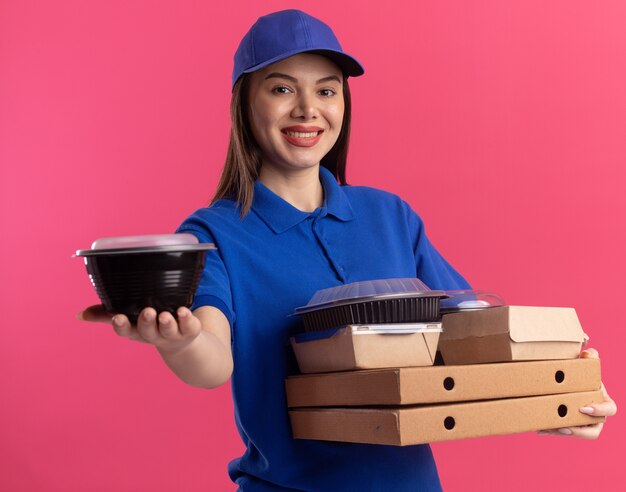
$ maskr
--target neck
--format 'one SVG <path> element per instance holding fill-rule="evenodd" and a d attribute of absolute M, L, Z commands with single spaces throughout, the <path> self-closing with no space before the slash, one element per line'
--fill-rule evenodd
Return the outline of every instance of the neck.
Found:
<path fill-rule="evenodd" d="M 277 169 L 272 166 L 263 165 L 260 171 L 258 180 L 273 192 L 299 210 L 306 212 L 311 212 L 323 205 L 323 189 L 319 177 L 319 165 L 307 169 L 286 171 Z"/>

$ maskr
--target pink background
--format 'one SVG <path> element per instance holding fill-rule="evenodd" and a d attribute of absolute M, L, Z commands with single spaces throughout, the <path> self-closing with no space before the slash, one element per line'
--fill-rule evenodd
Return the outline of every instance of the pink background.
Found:
<path fill-rule="evenodd" d="M 583 326 L 602 355 L 604 382 L 618 403 L 625 401 L 624 247 L 626 200 L 626 6 L 622 0 L 590 2 L 565 0 L 370 2 L 366 1 L 268 2 L 112 1 L 108 2 L 3 0 L 0 6 L 0 172 L 2 333 L 0 337 L 0 489 L 8 491 L 171 491 L 232 490 L 225 465 L 244 449 L 235 430 L 229 385 L 210 392 L 187 387 L 169 372 L 152 348 L 117 338 L 108 326 L 81 323 L 73 317 L 82 307 L 98 302 L 81 261 L 70 256 L 100 236 L 171 232 L 191 212 L 207 203 L 216 184 L 226 150 L 232 56 L 243 33 L 260 14 L 298 5 L 331 24 L 344 44 L 366 67 L 366 76 L 353 80 L 354 122 L 348 175 L 350 183 L 376 186 L 402 195 L 424 217 L 431 240 L 474 286 L 500 293 L 510 304 L 576 307 Z M 443 443 L 433 445 L 445 490 L 625 490 L 623 467 L 625 424 L 619 415 L 609 421 L 600 440 L 592 442 L 528 434 Z"/>

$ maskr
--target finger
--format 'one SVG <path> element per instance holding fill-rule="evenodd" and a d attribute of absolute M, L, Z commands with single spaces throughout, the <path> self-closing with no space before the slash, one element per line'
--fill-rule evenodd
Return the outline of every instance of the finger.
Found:
<path fill-rule="evenodd" d="M 111 322 L 114 330 L 117 335 L 123 337 L 128 338 L 131 333 L 131 324 L 126 316 L 121 314 L 113 316 Z"/>
<path fill-rule="evenodd" d="M 580 409 L 580 412 L 590 415 L 601 417 L 610 417 L 615 415 L 617 411 L 616 404 L 611 400 L 605 402 L 590 404 L 587 406 Z"/>
<path fill-rule="evenodd" d="M 137 332 L 144 340 L 150 343 L 154 343 L 159 337 L 158 328 L 157 330 L 156 311 L 152 308 L 148 307 L 143 309 L 137 319 Z"/>
<path fill-rule="evenodd" d="M 592 440 L 598 438 L 602 430 L 604 423 L 600 422 L 600 423 L 583 426 L 570 427 L 571 433 L 572 431 L 572 436 L 584 439 Z"/>
<path fill-rule="evenodd" d="M 141 337 L 138 332 L 136 327 L 132 326 L 132 325 L 126 316 L 122 315 L 117 315 L 113 317 L 112 322 L 113 327 L 116 334 L 120 336 L 131 340 L 140 342 L 145 343 L 149 343 Z"/>
<path fill-rule="evenodd" d="M 171 313 L 164 311 L 159 314 L 158 319 L 158 331 L 163 338 L 170 339 L 177 339 L 180 335 L 178 325 Z"/>
<path fill-rule="evenodd" d="M 535 432 L 539 435 L 550 435 L 563 437 L 564 436 L 571 436 L 571 430 L 570 432 L 568 428 L 563 428 L 563 430 L 559 432 L 559 429 L 548 429 Z"/>
<path fill-rule="evenodd" d="M 200 320 L 192 314 L 190 310 L 184 307 L 180 307 L 177 312 L 179 328 L 181 334 L 186 337 L 189 336 L 195 336 L 200 332 L 202 328 Z"/>
<path fill-rule="evenodd" d="M 597 359 L 599 358 L 599 354 L 597 350 L 593 348 L 587 348 L 580 353 L 580 358 L 593 358 Z"/>
<path fill-rule="evenodd" d="M 592 404 L 579 410 L 583 413 L 590 415 L 601 417 L 611 417 L 615 415 L 617 411 L 616 405 L 612 400 L 599 403 Z M 588 411 L 589 407 L 593 409 L 593 411 Z"/>
<path fill-rule="evenodd" d="M 95 322 L 110 323 L 112 318 L 115 314 L 110 313 L 105 310 L 103 305 L 99 304 L 100 305 L 93 305 L 80 312 L 76 314 L 77 319 L 90 322 Z"/>
<path fill-rule="evenodd" d="M 539 431 L 538 430 L 537 434 L 543 434 L 556 436 L 563 437 L 570 437 L 574 436 L 574 430 L 573 432 L 574 427 L 564 427 L 562 428 L 550 429 Z"/>

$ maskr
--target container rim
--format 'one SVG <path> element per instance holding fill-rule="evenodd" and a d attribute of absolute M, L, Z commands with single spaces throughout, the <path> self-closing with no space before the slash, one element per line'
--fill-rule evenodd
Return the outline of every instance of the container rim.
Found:
<path fill-rule="evenodd" d="M 379 294 L 359 297 L 355 297 L 338 300 L 330 301 L 318 304 L 303 306 L 295 309 L 294 312 L 295 315 L 305 314 L 327 308 L 361 303 L 375 301 L 399 299 L 425 298 L 436 297 L 443 299 L 449 297 L 444 291 L 436 290 L 419 292 L 403 292 Z"/>
<path fill-rule="evenodd" d="M 122 248 L 91 250 L 77 250 L 74 256 L 81 256 L 85 257 L 92 256 L 104 256 L 130 254 L 149 253 L 183 252 L 189 252 L 209 250 L 218 250 L 213 243 L 198 243 L 200 244 L 184 245 L 152 246 L 148 247 Z"/>

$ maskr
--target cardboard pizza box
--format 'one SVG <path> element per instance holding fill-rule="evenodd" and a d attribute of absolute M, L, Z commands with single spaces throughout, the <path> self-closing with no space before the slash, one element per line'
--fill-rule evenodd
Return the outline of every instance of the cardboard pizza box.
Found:
<path fill-rule="evenodd" d="M 486 436 L 507 434 L 592 424 L 604 421 L 604 417 L 596 417 L 580 413 L 578 408 L 603 401 L 602 391 L 573 393 L 450 404 L 398 407 L 362 408 L 307 408 L 293 409 L 289 413 L 294 438 L 360 443 L 395 445 L 401 446 Z"/>
<path fill-rule="evenodd" d="M 516 362 L 457 366 L 408 367 L 292 376 L 285 381 L 288 406 L 293 407 L 376 405 L 402 405 L 466 401 L 598 390 L 601 385 L 600 359 L 567 359 L 552 361 Z"/>

